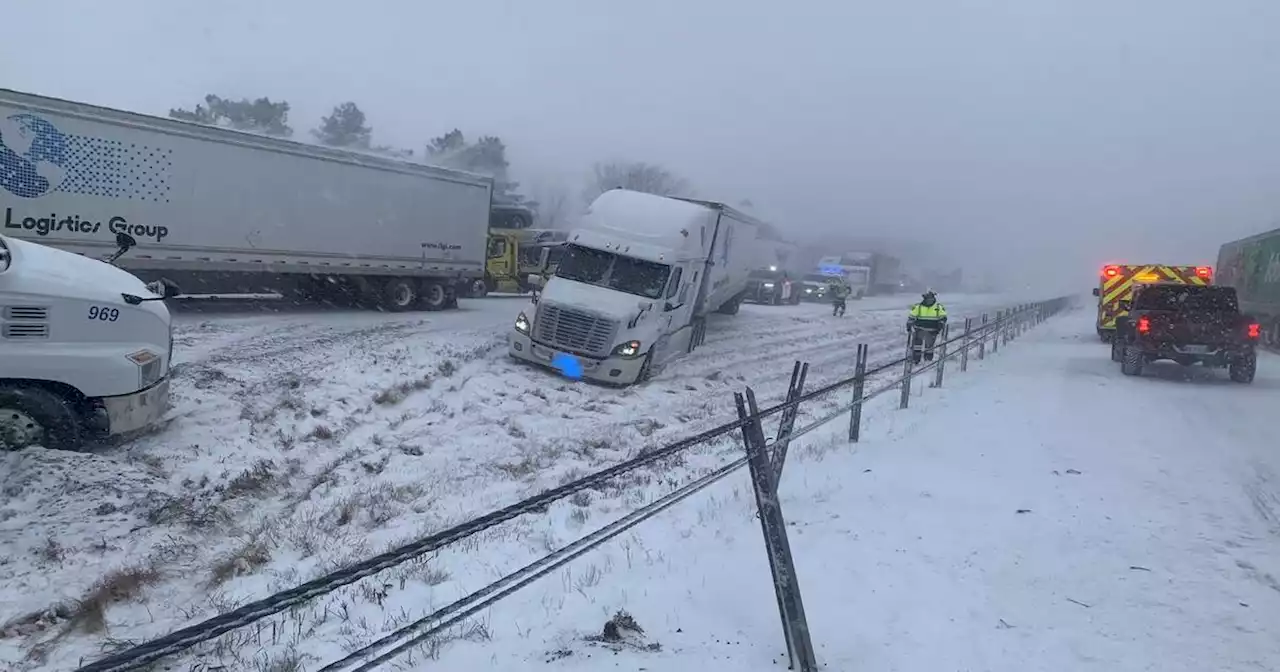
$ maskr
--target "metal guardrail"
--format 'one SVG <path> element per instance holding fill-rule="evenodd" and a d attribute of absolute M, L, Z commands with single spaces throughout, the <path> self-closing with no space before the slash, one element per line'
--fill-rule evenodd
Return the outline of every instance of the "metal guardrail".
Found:
<path fill-rule="evenodd" d="M 981 360 L 1026 331 L 1071 304 L 1073 297 L 1062 297 L 982 315 L 979 323 L 966 319 L 963 333 L 954 337 L 940 335 L 934 360 L 918 368 L 913 365 L 908 341 L 906 356 L 868 366 L 868 345 L 857 345 L 854 375 L 805 393 L 803 389 L 809 365 L 796 361 L 785 401 L 761 410 L 750 387 L 735 396 L 739 419 L 668 445 L 281 592 L 84 665 L 76 672 L 120 672 L 145 668 L 152 663 L 321 596 L 372 575 L 450 545 L 525 514 L 544 511 L 549 504 L 740 430 L 746 454 L 653 502 L 322 668 L 322 672 L 372 670 L 635 526 L 747 466 L 751 473 L 793 670 L 815 672 L 817 668 L 776 491 L 791 442 L 849 412 L 849 441 L 859 441 L 862 409 L 867 402 L 898 387 L 902 390 L 900 408 L 908 408 L 911 383 L 916 377 L 933 372 L 933 387 L 942 386 L 946 362 L 959 358 L 961 372 L 967 369 L 971 351 Z M 794 426 L 803 403 L 846 389 L 853 389 L 852 401 L 798 429 Z M 762 420 L 780 415 L 779 428 L 772 442 L 765 438 Z M 865 392 L 869 382 L 901 366 L 902 374 Z"/>

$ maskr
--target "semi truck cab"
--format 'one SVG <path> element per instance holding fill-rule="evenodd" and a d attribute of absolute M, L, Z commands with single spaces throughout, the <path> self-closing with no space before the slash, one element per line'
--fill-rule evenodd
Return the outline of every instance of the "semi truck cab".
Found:
<path fill-rule="evenodd" d="M 163 300 L 177 294 L 177 287 L 169 283 L 144 284 L 140 279 L 110 263 L 22 240 L 0 236 L 0 450 L 15 450 L 37 445 L 53 449 L 78 450 L 88 443 L 109 437 L 130 434 L 155 423 L 167 411 L 169 399 L 169 370 L 173 346 L 171 316 Z M 122 252 L 132 240 L 123 235 Z"/>
<path fill-rule="evenodd" d="M 745 293 L 748 272 L 758 257 L 755 223 L 721 204 L 665 197 L 614 189 L 596 199 L 565 243 L 555 273 L 516 320 L 507 340 L 511 357 L 556 369 L 605 384 L 626 385 L 646 380 L 655 368 L 698 347 L 705 335 L 705 318 L 709 312 L 736 313 Z"/>

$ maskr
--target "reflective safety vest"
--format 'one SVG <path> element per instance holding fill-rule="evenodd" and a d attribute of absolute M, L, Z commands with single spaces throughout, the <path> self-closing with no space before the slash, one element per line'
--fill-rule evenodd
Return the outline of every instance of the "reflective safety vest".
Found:
<path fill-rule="evenodd" d="M 919 302 L 911 307 L 909 315 L 909 325 L 919 328 L 935 330 L 940 329 L 947 316 L 945 308 L 940 302 L 935 302 L 931 307 Z"/>

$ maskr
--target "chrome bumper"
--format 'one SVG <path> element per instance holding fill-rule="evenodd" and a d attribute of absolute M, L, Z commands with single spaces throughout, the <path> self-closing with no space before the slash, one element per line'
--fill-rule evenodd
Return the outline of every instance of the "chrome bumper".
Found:
<path fill-rule="evenodd" d="M 644 357 L 629 358 L 611 357 L 596 359 L 574 355 L 582 367 L 582 377 L 594 381 L 619 385 L 628 385 L 636 382 L 645 361 Z M 508 337 L 509 354 L 515 358 L 553 369 L 552 360 L 559 351 L 535 342 L 529 336 L 513 330 Z"/>
<path fill-rule="evenodd" d="M 169 379 L 165 378 L 148 388 L 131 394 L 112 397 L 105 397 L 100 400 L 107 417 L 108 426 L 107 431 L 111 435 L 115 435 L 133 432 L 151 425 L 158 421 L 169 410 Z"/>

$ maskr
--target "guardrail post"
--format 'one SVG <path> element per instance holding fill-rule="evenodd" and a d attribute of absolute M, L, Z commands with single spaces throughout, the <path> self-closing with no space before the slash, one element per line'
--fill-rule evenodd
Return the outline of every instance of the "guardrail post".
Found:
<path fill-rule="evenodd" d="M 980 361 L 985 359 L 986 342 L 988 335 L 988 313 L 983 313 L 979 332 L 978 353 L 978 358 Z"/>
<path fill-rule="evenodd" d="M 1002 331 L 1003 331 L 1005 310 L 998 310 L 995 316 L 995 320 L 992 325 L 991 334 L 991 352 L 993 355 L 998 353 Z"/>
<path fill-rule="evenodd" d="M 972 317 L 965 317 L 964 330 L 961 347 L 961 353 L 960 372 L 967 372 L 969 353 L 971 345 Z"/>
<path fill-rule="evenodd" d="M 803 672 L 817 672 L 818 667 L 808 627 L 785 525 L 768 456 L 754 393 L 749 386 L 746 390 L 746 400 L 750 408 L 749 414 L 742 393 L 735 393 L 735 400 L 740 420 L 746 421 L 742 433 L 764 538 L 792 670 Z"/>
<path fill-rule="evenodd" d="M 864 393 L 868 350 L 869 346 L 865 344 L 858 344 L 857 348 L 853 389 L 851 402 L 852 406 L 850 415 L 849 436 L 850 442 L 858 442 L 860 438 L 860 428 L 862 412 L 862 401 Z"/>
<path fill-rule="evenodd" d="M 941 342 L 939 350 L 936 354 L 936 363 L 935 378 L 933 387 L 937 388 L 942 386 L 944 375 L 944 369 L 947 358 L 948 347 L 947 342 L 949 335 L 949 324 L 944 324 L 940 332 L 938 337 Z"/>
<path fill-rule="evenodd" d="M 785 402 L 793 405 L 786 407 L 781 414 L 778 432 L 773 444 L 773 449 L 770 462 L 773 472 L 775 489 L 780 481 L 796 418 L 798 414 L 798 400 L 802 395 L 803 386 L 807 376 L 808 364 L 795 361 L 790 385 Z"/>
<path fill-rule="evenodd" d="M 913 347 L 914 333 L 908 333 L 906 352 L 904 360 L 903 378 L 901 385 L 900 409 L 908 409 L 912 378 L 914 348 Z"/>

